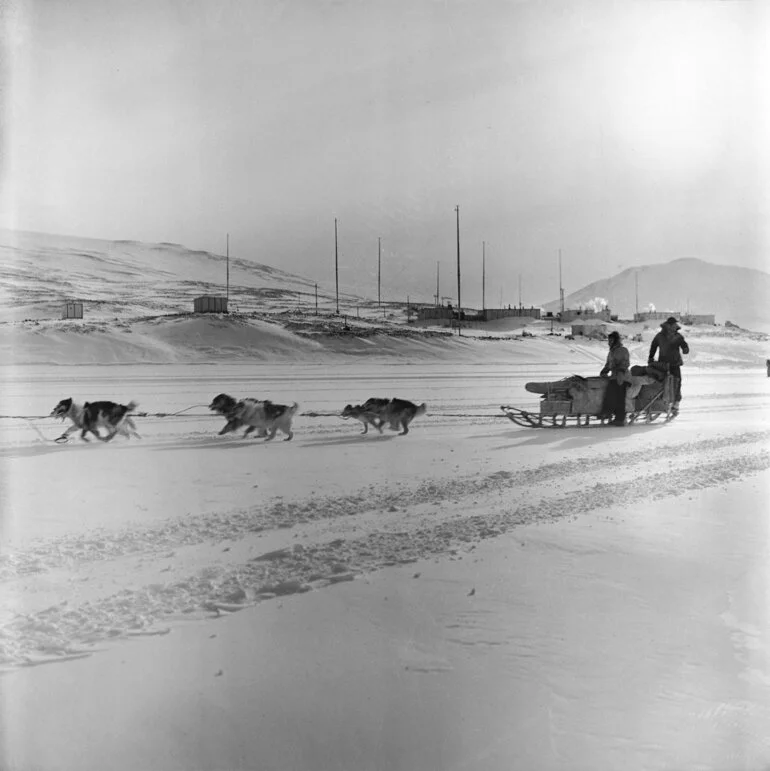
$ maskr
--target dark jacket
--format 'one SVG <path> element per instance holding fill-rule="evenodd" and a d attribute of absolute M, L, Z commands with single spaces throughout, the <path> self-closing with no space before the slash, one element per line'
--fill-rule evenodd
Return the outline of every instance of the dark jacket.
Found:
<path fill-rule="evenodd" d="M 689 347 L 682 335 L 674 329 L 664 327 L 654 338 L 651 344 L 648 359 L 649 363 L 654 361 L 656 352 L 659 352 L 658 361 L 664 363 L 676 366 L 681 366 L 683 362 L 681 353 L 689 354 Z"/>
<path fill-rule="evenodd" d="M 630 367 L 630 358 L 628 350 L 619 342 L 609 350 L 604 368 L 600 371 L 600 376 L 605 376 L 609 374 L 616 377 L 621 376 L 618 380 L 620 382 L 627 374 Z"/>

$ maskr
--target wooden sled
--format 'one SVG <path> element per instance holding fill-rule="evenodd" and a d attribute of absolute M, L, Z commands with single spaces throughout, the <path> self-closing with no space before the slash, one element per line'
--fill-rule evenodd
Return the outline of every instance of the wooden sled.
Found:
<path fill-rule="evenodd" d="M 510 420 L 520 426 L 531 428 L 561 428 L 573 426 L 605 425 L 612 419 L 603 412 L 604 393 L 608 378 L 584 378 L 575 376 L 555 383 L 530 383 L 525 386 L 528 391 L 542 394 L 539 413 L 508 405 L 501 405 L 501 409 Z M 636 382 L 637 395 L 627 398 L 626 424 L 630 425 L 637 424 L 649 424 L 661 419 L 665 422 L 671 421 L 676 415 L 674 408 L 674 397 L 676 390 L 675 378 L 667 373 L 663 382 L 651 379 Z"/>

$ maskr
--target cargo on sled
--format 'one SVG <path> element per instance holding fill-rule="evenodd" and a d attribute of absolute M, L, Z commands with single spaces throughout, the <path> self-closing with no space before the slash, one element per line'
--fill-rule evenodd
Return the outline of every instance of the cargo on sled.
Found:
<path fill-rule="evenodd" d="M 610 378 L 573 375 L 558 381 L 548 382 L 531 382 L 524 385 L 528 392 L 542 395 L 539 412 L 533 412 L 507 405 L 500 406 L 506 416 L 516 424 L 527 427 L 561 427 L 569 425 L 587 426 L 593 423 L 609 423 L 610 417 L 605 410 L 605 394 Z M 676 378 L 667 372 L 667 368 L 633 366 L 630 371 L 629 382 L 626 392 L 626 424 L 641 423 L 652 423 L 660 418 L 669 422 L 675 415 Z"/>

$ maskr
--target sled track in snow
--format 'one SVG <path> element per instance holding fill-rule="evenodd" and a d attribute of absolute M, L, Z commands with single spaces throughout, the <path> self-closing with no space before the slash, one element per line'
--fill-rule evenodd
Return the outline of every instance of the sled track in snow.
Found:
<path fill-rule="evenodd" d="M 603 509 L 622 512 L 627 503 L 671 499 L 702 489 L 723 486 L 770 468 L 769 431 L 759 431 L 659 447 L 653 459 L 646 450 L 577 457 L 514 471 L 503 469 L 487 475 L 420 481 L 406 487 L 368 486 L 354 494 L 288 502 L 276 501 L 266 506 L 171 521 L 155 527 L 55 539 L 0 558 L 0 574 L 12 590 L 14 582 L 72 565 L 82 566 L 139 555 L 163 565 L 172 562 L 177 551 L 207 543 L 222 558 L 222 543 L 251 538 L 266 531 L 285 532 L 285 548 L 248 558 L 219 559 L 209 566 L 167 582 L 157 581 L 78 603 L 65 603 L 8 618 L 0 627 L 0 664 L 9 667 L 39 663 L 92 652 L 91 645 L 109 639 L 164 632 L 171 621 L 229 612 L 279 596 L 317 589 L 383 568 L 427 558 L 460 557 L 481 540 L 501 535 L 523 525 L 572 518 Z M 325 522 L 338 526 L 337 531 L 303 544 L 290 540 L 303 530 Z"/>
<path fill-rule="evenodd" d="M 180 518 L 147 528 L 129 528 L 116 532 L 101 532 L 58 538 L 24 550 L 0 555 L 0 581 L 67 565 L 74 561 L 80 564 L 138 553 L 156 553 L 219 539 L 231 539 L 257 532 L 293 526 L 322 519 L 345 518 L 369 512 L 384 512 L 393 507 L 403 509 L 426 503 L 444 502 L 494 493 L 530 494 L 540 492 L 541 487 L 583 475 L 590 478 L 607 471 L 608 457 L 602 454 L 578 457 L 516 471 L 502 470 L 483 476 L 457 477 L 439 482 L 427 480 L 394 491 L 387 486 L 366 486 L 354 494 L 313 498 L 303 501 L 289 503 L 279 500 L 267 505 L 219 513 Z M 667 445 L 656 448 L 653 458 L 648 450 L 611 453 L 612 476 L 637 476 L 639 465 L 658 470 L 664 461 L 683 460 L 688 475 L 694 479 L 703 475 L 701 469 L 714 467 L 714 486 L 723 478 L 730 480 L 761 470 L 768 451 L 761 448 L 770 442 L 770 431 L 759 431 L 711 439 Z M 668 489 L 674 476 L 685 472 L 680 469 L 647 474 L 639 479 L 654 477 Z M 729 454 L 731 450 L 743 450 L 756 445 L 755 455 Z M 704 465 L 704 456 L 719 454 L 718 458 Z M 752 464 L 752 458 L 763 459 L 757 469 Z M 595 489 L 595 484 L 587 482 L 589 489 Z"/>

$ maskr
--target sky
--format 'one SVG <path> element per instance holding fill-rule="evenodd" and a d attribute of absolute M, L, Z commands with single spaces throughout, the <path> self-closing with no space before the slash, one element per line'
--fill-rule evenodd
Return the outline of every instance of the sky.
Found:
<path fill-rule="evenodd" d="M 328 283 L 334 282 L 336 217 L 340 284 L 376 298 L 379 254 L 384 299 L 428 299 L 438 293 L 456 303 L 458 210 L 463 304 L 515 304 L 539 304 L 558 298 L 560 249 L 565 293 L 633 266 L 689 257 L 770 271 L 770 156 L 763 143 L 770 125 L 761 71 L 767 64 L 768 14 L 760 1 L 509 0 L 505 2 L 402 0 L 132 0 L 5 0 L 3 11 L 0 227 L 97 238 L 170 242 L 224 254 L 227 232 L 232 254 Z"/>

